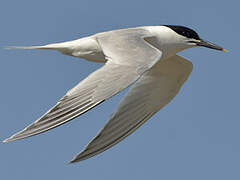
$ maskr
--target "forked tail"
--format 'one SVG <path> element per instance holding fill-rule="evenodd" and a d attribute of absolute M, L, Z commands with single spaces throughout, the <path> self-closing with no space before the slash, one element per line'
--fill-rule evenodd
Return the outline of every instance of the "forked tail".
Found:
<path fill-rule="evenodd" d="M 40 46 L 7 46 L 6 49 L 49 49 L 58 50 L 64 48 L 63 44 L 61 43 L 54 43 L 56 44 L 51 44 Z"/>

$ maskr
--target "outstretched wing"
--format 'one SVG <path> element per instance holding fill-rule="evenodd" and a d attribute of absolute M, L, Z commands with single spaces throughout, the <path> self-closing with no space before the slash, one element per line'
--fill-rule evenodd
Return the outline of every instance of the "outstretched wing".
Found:
<path fill-rule="evenodd" d="M 137 32 L 137 31 L 130 33 L 122 33 L 118 31 L 113 36 L 110 32 L 111 40 L 109 43 L 107 36 L 108 33 L 104 34 L 96 38 L 96 39 L 106 54 L 108 61 L 103 67 L 94 72 L 72 89 L 51 109 L 40 118 L 26 128 L 3 141 L 6 142 L 24 138 L 41 133 L 65 123 L 89 110 L 108 98 L 114 95 L 134 82 L 148 69 L 161 58 L 161 52 L 146 42 L 143 38 L 143 34 Z M 113 41 L 119 42 L 118 49 L 113 42 Z M 131 48 L 135 49 L 133 54 Z M 112 51 L 112 54 L 108 53 Z"/>
<path fill-rule="evenodd" d="M 173 99 L 179 91 L 184 82 L 186 81 L 192 70 L 192 64 L 187 60 L 177 55 L 166 60 L 162 60 L 154 66 L 151 70 L 147 72 L 138 80 L 136 84 L 128 93 L 121 102 L 119 106 L 108 122 L 92 141 L 87 145 L 83 151 L 74 158 L 71 162 L 76 162 L 87 159 L 104 151 L 116 144 L 122 140 L 133 132 L 145 122 L 154 114 Z"/>

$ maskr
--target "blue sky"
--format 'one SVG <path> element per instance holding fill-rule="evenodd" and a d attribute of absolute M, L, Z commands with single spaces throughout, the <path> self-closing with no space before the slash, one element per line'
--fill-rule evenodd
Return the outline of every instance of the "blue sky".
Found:
<path fill-rule="evenodd" d="M 231 0 L 222 2 L 216 0 L 208 1 L 203 0 L 199 1 L 184 0 L 180 1 L 151 1 L 131 0 L 112 1 L 70 0 L 66 1 L 48 0 L 35 1 L 29 0 L 2 0 L 0 8 L 1 36 L 0 47 L 15 45 L 39 45 L 76 39 L 96 33 L 114 29 L 147 25 L 173 24 L 184 25 L 195 29 L 203 39 L 209 40 L 226 48 L 229 52 L 225 53 L 204 48 L 193 48 L 185 51 L 180 54 L 194 63 L 194 69 L 190 77 L 174 100 L 159 112 L 133 134 L 117 145 L 101 154 L 85 161 L 71 165 L 67 164 L 87 143 L 100 129 L 117 106 L 125 91 L 110 99 L 91 111 L 64 125 L 43 134 L 19 141 L 8 143 L 0 143 L 1 152 L 0 157 L 0 179 L 32 179 L 36 180 L 51 179 L 127 179 L 202 180 L 213 180 L 240 179 L 240 149 L 239 94 L 240 90 L 239 79 L 240 75 L 239 40 L 239 2 Z M 81 59 L 65 56 L 53 51 L 34 51 L 6 50 L 0 48 L 0 80 L 1 84 L 0 103 L 1 114 L 0 129 L 0 139 L 4 139 L 23 128 L 38 118 L 52 106 L 71 88 L 90 73 L 101 66 Z"/>

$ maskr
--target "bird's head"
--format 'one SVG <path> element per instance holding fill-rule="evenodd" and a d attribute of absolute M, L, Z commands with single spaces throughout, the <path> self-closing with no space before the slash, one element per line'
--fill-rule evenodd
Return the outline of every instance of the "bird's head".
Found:
<path fill-rule="evenodd" d="M 227 50 L 217 45 L 210 42 L 204 40 L 200 38 L 198 34 L 193 30 L 189 28 L 183 26 L 171 25 L 163 25 L 171 29 L 176 33 L 181 36 L 183 37 L 181 38 L 184 44 L 185 45 L 191 47 L 200 46 L 209 48 L 222 51 L 227 52 Z"/>

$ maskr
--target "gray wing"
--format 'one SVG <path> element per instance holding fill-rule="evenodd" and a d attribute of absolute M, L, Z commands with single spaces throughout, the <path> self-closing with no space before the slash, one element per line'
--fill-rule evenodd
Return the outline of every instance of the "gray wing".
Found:
<path fill-rule="evenodd" d="M 106 42 L 105 37 L 99 37 L 98 41 L 109 60 L 103 67 L 94 72 L 67 93 L 56 105 L 37 120 L 24 129 L 3 141 L 7 142 L 32 136 L 44 132 L 67 122 L 89 110 L 108 98 L 112 96 L 127 87 L 138 79 L 147 68 L 145 68 L 147 63 L 140 64 L 139 60 L 149 62 L 149 63 L 156 62 L 161 58 L 161 52 L 153 47 L 144 40 L 140 34 L 138 36 L 124 35 L 112 37 L 116 42 L 122 38 L 122 44 L 117 50 L 111 49 L 115 52 L 109 55 L 109 49 L 111 46 L 111 42 Z M 129 49 L 133 47 L 139 51 L 139 55 L 133 55 Z M 114 61 L 121 58 L 121 62 Z M 123 63 L 126 61 L 130 61 L 132 63 Z M 132 38 L 132 42 L 128 40 Z M 146 55 L 150 55 L 147 59 Z M 115 47 L 114 43 L 112 47 Z"/>
<path fill-rule="evenodd" d="M 184 82 L 186 81 L 192 70 L 192 64 L 187 60 L 177 55 L 167 60 L 162 60 L 154 66 L 151 70 L 147 72 L 140 78 L 132 89 L 128 93 L 121 102 L 119 106 L 108 122 L 92 141 L 85 147 L 85 149 L 72 160 L 71 163 L 76 162 L 87 159 L 104 151 L 116 144 L 122 140 L 133 132 L 145 122 L 154 114 L 173 99 L 179 91 Z"/>
<path fill-rule="evenodd" d="M 150 38 L 152 37 L 149 32 L 143 29 L 139 28 L 132 28 L 128 29 L 124 29 L 112 31 L 105 33 L 96 34 L 96 38 L 104 53 L 108 59 L 117 64 L 123 64 L 129 66 L 135 66 L 138 73 L 142 74 L 144 72 L 150 68 L 159 61 L 162 54 L 159 50 L 147 42 L 144 38 Z"/>

